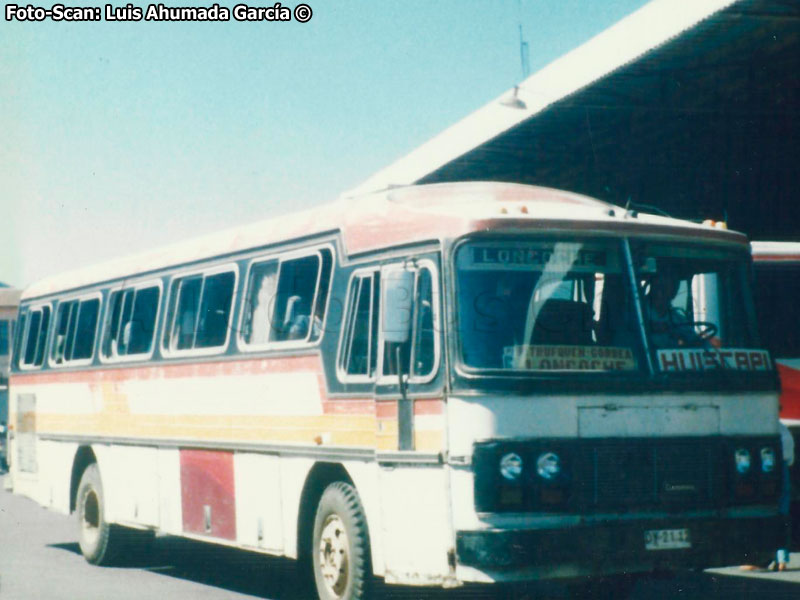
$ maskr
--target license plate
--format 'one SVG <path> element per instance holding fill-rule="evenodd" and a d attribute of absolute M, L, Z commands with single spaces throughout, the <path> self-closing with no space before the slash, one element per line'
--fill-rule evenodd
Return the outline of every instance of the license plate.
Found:
<path fill-rule="evenodd" d="M 682 549 L 691 548 L 690 534 L 689 529 L 664 529 L 662 530 L 646 530 L 644 537 L 646 550 L 659 550 Z"/>

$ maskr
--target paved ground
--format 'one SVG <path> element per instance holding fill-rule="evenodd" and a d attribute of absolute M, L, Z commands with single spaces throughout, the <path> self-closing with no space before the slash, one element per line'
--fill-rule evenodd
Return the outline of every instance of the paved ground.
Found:
<path fill-rule="evenodd" d="M 88 565 L 79 554 L 73 519 L 44 509 L 27 499 L 11 494 L 0 487 L 0 600 L 48 599 L 53 600 L 139 600 L 153 598 L 204 600 L 253 598 L 276 600 L 304 600 L 308 596 L 293 562 L 174 538 L 158 538 L 152 554 L 134 559 L 128 568 L 99 568 Z M 732 600 L 786 600 L 800 598 L 800 554 L 795 554 L 788 572 L 746 574 L 732 568 L 658 579 L 648 578 L 637 581 L 632 594 L 633 599 Z M 383 598 L 454 600 L 493 598 L 511 598 L 519 600 L 568 597 L 564 590 L 539 590 L 520 588 L 489 589 L 484 587 L 470 587 L 451 592 L 378 585 L 378 591 Z M 608 590 L 599 589 L 596 597 L 614 597 Z"/>

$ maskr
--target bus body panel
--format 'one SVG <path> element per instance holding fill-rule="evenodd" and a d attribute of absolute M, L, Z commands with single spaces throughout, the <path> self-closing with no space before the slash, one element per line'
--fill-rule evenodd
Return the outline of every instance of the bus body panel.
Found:
<path fill-rule="evenodd" d="M 246 547 L 261 548 L 277 554 L 284 554 L 284 548 L 282 492 L 284 484 L 281 477 L 280 460 L 278 456 L 263 455 L 251 453 L 236 453 L 235 458 L 235 508 L 238 543 Z"/>
<path fill-rule="evenodd" d="M 386 566 L 385 575 L 387 582 L 415 585 L 452 585 L 456 583 L 453 571 L 453 565 L 449 564 L 454 554 L 450 493 L 447 469 L 438 464 L 421 465 L 392 463 L 381 465 L 379 476 L 382 512 L 381 518 Z"/>
<path fill-rule="evenodd" d="M 656 395 L 605 395 L 585 393 L 580 396 L 542 394 L 535 397 L 508 394 L 474 397 L 453 395 L 448 398 L 447 415 L 449 450 L 452 457 L 471 457 L 473 442 L 499 438 L 550 437 L 597 437 L 745 435 L 777 435 L 777 398 L 773 392 L 755 392 L 727 397 L 718 394 L 701 392 L 671 393 L 663 392 Z"/>

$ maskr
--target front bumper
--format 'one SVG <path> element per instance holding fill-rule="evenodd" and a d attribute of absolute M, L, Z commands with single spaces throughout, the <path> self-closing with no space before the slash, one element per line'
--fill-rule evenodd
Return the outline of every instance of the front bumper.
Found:
<path fill-rule="evenodd" d="M 459 564 L 484 570 L 514 570 L 535 567 L 557 566 L 564 563 L 579 564 L 584 574 L 624 571 L 629 565 L 632 570 L 686 568 L 707 568 L 739 564 L 759 564 L 768 562 L 785 537 L 785 525 L 782 516 L 726 518 L 680 518 L 606 521 L 557 529 L 458 531 L 456 538 L 457 559 Z M 645 532 L 649 530 L 683 529 L 690 531 L 691 548 L 668 550 L 645 550 Z"/>

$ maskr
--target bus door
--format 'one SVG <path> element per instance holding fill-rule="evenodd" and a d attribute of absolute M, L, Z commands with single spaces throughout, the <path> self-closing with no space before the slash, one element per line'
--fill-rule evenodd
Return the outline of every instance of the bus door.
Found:
<path fill-rule="evenodd" d="M 409 451 L 439 451 L 439 447 L 431 447 L 429 440 L 420 446 L 417 439 L 422 434 L 415 425 L 416 414 L 434 411 L 429 405 L 441 402 L 442 386 L 436 383 L 440 352 L 439 328 L 435 326 L 439 314 L 435 264 L 429 260 L 410 260 L 405 262 L 386 265 L 381 270 L 381 303 L 377 358 L 379 366 L 375 393 L 379 418 L 381 414 L 394 416 L 396 424 L 391 427 L 393 441 L 383 446 L 386 450 Z"/>
<path fill-rule="evenodd" d="M 446 469 L 442 464 L 441 456 L 445 446 L 445 420 L 441 350 L 440 301 L 437 264 L 433 259 L 416 258 L 382 266 L 380 273 L 381 291 L 377 361 L 379 366 L 375 389 L 378 453 L 386 575 L 390 582 L 396 574 L 401 580 L 422 572 L 438 581 L 451 576 L 448 558 L 452 543 L 449 488 Z"/>

